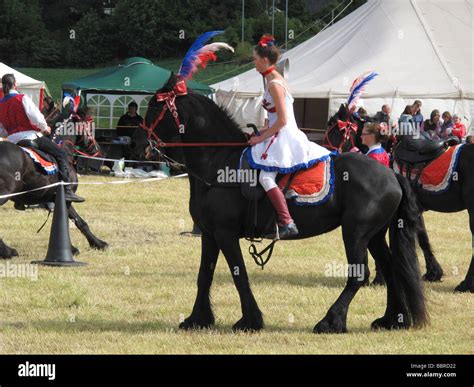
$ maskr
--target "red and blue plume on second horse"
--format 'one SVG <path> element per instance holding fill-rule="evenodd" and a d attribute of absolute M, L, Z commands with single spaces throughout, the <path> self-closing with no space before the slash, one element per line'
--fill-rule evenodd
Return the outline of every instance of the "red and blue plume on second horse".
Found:
<path fill-rule="evenodd" d="M 349 111 L 355 108 L 359 99 L 362 95 L 365 86 L 379 74 L 371 70 L 371 72 L 367 72 L 355 79 L 351 87 L 350 91 L 350 95 L 347 103 Z"/>
<path fill-rule="evenodd" d="M 222 48 L 224 48 L 234 52 L 234 50 L 230 45 L 221 42 L 217 42 L 205 45 L 205 43 L 215 36 L 223 33 L 224 31 L 218 30 L 220 31 L 212 31 L 204 33 L 198 37 L 189 49 L 186 54 L 181 65 L 178 75 L 184 80 L 191 79 L 194 73 L 198 70 L 199 66 L 205 68 L 208 62 L 217 60 L 215 52 Z"/>

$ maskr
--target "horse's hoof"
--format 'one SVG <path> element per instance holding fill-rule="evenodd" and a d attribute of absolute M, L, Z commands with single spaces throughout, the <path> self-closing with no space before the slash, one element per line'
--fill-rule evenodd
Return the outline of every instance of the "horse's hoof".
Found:
<path fill-rule="evenodd" d="M 10 248 L 6 246 L 2 252 L 0 252 L 0 259 L 10 259 L 19 255 L 16 249 Z"/>
<path fill-rule="evenodd" d="M 100 250 L 104 250 L 108 249 L 109 246 L 107 242 L 100 240 L 91 245 L 91 246 L 93 249 Z"/>
<path fill-rule="evenodd" d="M 80 250 L 76 247 L 74 246 L 71 247 L 72 255 L 75 256 L 80 254 Z"/>
<path fill-rule="evenodd" d="M 179 329 L 184 330 L 194 330 L 209 329 L 213 327 L 214 323 L 214 318 L 212 317 L 203 317 L 197 318 L 192 316 L 192 315 L 187 318 L 179 325 Z"/>
<path fill-rule="evenodd" d="M 470 283 L 467 281 L 465 280 L 461 282 L 455 289 L 456 292 L 467 292 L 474 293 L 474 281 L 470 281 Z"/>
<path fill-rule="evenodd" d="M 407 329 L 408 327 L 406 324 L 398 322 L 398 320 L 396 319 L 391 319 L 385 316 L 382 317 L 377 319 L 372 322 L 371 327 L 374 330 L 379 330 L 383 329 L 387 330 L 400 329 Z"/>
<path fill-rule="evenodd" d="M 317 323 L 312 332 L 318 334 L 325 333 L 346 333 L 347 329 L 346 324 L 339 318 L 331 318 L 325 317 L 324 319 Z"/>
<path fill-rule="evenodd" d="M 251 320 L 244 317 L 243 316 L 240 320 L 233 325 L 232 330 L 235 332 L 256 332 L 262 330 L 264 327 L 263 319 L 261 317 L 259 318 L 254 319 L 254 321 L 249 321 Z"/>
<path fill-rule="evenodd" d="M 422 277 L 424 281 L 431 282 L 437 282 L 441 281 L 443 274 L 442 270 L 438 271 L 439 270 L 429 270 Z"/>

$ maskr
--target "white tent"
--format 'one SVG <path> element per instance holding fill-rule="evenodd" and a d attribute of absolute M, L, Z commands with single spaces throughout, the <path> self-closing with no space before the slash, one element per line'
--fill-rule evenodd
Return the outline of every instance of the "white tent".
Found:
<path fill-rule="evenodd" d="M 16 80 L 18 91 L 30 97 L 37 106 L 40 107 L 40 103 L 42 100 L 45 94 L 50 95 L 46 85 L 43 81 L 36 80 L 0 62 L 0 78 L 5 74 L 14 74 Z"/>
<path fill-rule="evenodd" d="M 474 94 L 473 41 L 474 37 L 473 18 L 473 0 L 368 0 L 368 2 L 341 20 L 310 39 L 285 53 L 282 58 L 289 58 L 289 83 L 294 98 L 327 98 L 329 102 L 329 112 L 320 112 L 330 117 L 338 109 L 339 104 L 347 100 L 349 87 L 356 77 L 368 70 L 376 70 L 380 75 L 367 87 L 361 103 L 373 116 L 385 102 L 392 106 L 393 118 L 398 117 L 406 105 L 420 98 L 423 103 L 422 112 L 427 118 L 433 109 L 458 113 L 465 117 L 464 122 L 472 128 L 471 119 L 474 115 Z M 217 102 L 226 107 L 242 125 L 248 122 L 262 123 L 263 115 L 260 105 L 263 88 L 261 76 L 254 69 L 214 85 Z"/>

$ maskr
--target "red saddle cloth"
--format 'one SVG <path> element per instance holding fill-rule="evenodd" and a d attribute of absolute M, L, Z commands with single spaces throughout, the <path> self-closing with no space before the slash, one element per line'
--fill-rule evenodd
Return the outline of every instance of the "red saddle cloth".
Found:
<path fill-rule="evenodd" d="M 57 164 L 51 162 L 45 159 L 35 151 L 34 150 L 30 148 L 20 147 L 24 152 L 30 156 L 30 157 L 39 168 L 45 173 L 51 175 L 55 174 L 59 171 L 58 170 Z"/>
<path fill-rule="evenodd" d="M 420 177 L 420 182 L 422 186 L 423 190 L 433 193 L 442 193 L 448 189 L 453 179 L 453 175 L 457 172 L 457 166 L 461 149 L 466 144 L 460 144 L 460 145 L 449 147 L 444 153 L 429 164 L 424 168 Z"/>
<path fill-rule="evenodd" d="M 318 205 L 327 201 L 331 196 L 334 190 L 334 175 L 333 160 L 329 158 L 328 160 L 319 162 L 313 166 L 305 170 L 297 171 L 291 182 L 285 195 L 286 199 L 292 199 L 295 204 L 302 205 Z M 291 174 L 286 174 L 279 182 L 280 189 L 285 189 Z"/>

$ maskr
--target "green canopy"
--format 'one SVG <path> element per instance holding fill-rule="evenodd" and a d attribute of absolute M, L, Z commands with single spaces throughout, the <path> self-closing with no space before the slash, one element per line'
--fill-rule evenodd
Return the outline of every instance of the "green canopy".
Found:
<path fill-rule="evenodd" d="M 108 68 L 91 75 L 64 83 L 62 86 L 63 90 L 82 90 L 118 92 L 125 93 L 144 93 L 151 94 L 162 87 L 170 77 L 170 71 L 155 65 L 150 60 L 140 57 L 133 57 L 126 60 L 124 64 Z M 199 93 L 207 95 L 213 93 L 213 89 L 206 85 L 191 81 L 188 81 L 189 88 Z"/>
<path fill-rule="evenodd" d="M 80 92 L 81 98 L 81 103 L 88 107 L 94 118 L 96 129 L 115 129 L 119 119 L 127 110 L 128 104 L 133 101 L 138 104 L 138 113 L 142 115 L 146 114 L 149 100 L 154 93 L 164 85 L 171 75 L 170 71 L 157 66 L 147 59 L 139 57 L 134 57 L 126 60 L 124 64 L 104 69 L 97 73 L 75 80 L 63 83 L 62 89 L 76 95 Z M 188 81 L 188 87 L 201 94 L 208 95 L 215 91 L 206 85 L 195 82 Z"/>

